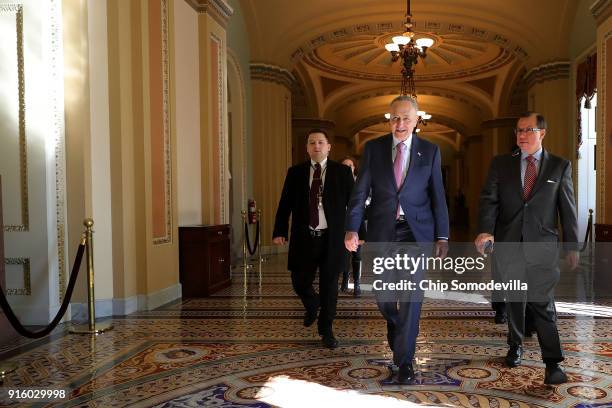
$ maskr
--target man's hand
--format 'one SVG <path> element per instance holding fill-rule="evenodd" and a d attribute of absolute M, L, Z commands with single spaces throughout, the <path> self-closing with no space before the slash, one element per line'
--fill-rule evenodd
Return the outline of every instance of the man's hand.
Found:
<path fill-rule="evenodd" d="M 274 237 L 272 241 L 275 245 L 283 245 L 287 242 L 286 241 L 285 237 L 279 236 L 281 237 Z"/>
<path fill-rule="evenodd" d="M 486 233 L 480 233 L 476 238 L 474 242 L 476 247 L 476 250 L 482 255 L 484 255 L 484 248 L 487 241 L 492 241 L 490 242 L 494 243 L 494 239 L 493 235 Z"/>
<path fill-rule="evenodd" d="M 446 240 L 438 240 L 435 244 L 435 257 L 443 259 L 447 256 L 449 248 L 448 241 Z"/>
<path fill-rule="evenodd" d="M 345 246 L 348 251 L 353 252 L 357 251 L 359 244 L 359 239 L 358 234 L 357 232 L 347 231 L 345 235 L 345 239 L 344 240 Z"/>
<path fill-rule="evenodd" d="M 573 270 L 577 268 L 579 261 L 579 255 L 578 251 L 568 251 L 565 258 L 570 268 L 570 270 Z"/>

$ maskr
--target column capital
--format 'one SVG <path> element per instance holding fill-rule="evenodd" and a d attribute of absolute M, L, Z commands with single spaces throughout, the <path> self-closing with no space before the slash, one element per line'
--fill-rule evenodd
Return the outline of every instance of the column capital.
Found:
<path fill-rule="evenodd" d="M 284 68 L 270 64 L 253 62 L 250 65 L 250 69 L 251 79 L 276 83 L 284 86 L 291 90 L 296 80 L 293 74 Z"/>
<path fill-rule="evenodd" d="M 597 23 L 597 25 L 601 25 L 605 21 L 612 15 L 612 0 L 596 0 L 589 8 Z"/>
<path fill-rule="evenodd" d="M 556 61 L 543 64 L 529 70 L 524 76 L 525 81 L 528 89 L 539 83 L 561 79 L 570 79 L 571 62 L 566 60 L 562 61 Z"/>
<path fill-rule="evenodd" d="M 226 28 L 230 18 L 234 12 L 233 8 L 224 0 L 185 0 L 198 14 L 208 14 L 213 18 L 224 28 Z"/>

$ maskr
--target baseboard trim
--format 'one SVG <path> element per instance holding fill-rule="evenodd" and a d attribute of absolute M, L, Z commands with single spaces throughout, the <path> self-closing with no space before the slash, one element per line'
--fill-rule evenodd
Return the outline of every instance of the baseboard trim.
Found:
<path fill-rule="evenodd" d="M 59 305 L 54 307 L 42 306 L 29 307 L 27 306 L 16 306 L 12 307 L 13 312 L 17 315 L 21 324 L 25 326 L 35 325 L 40 326 L 45 326 L 49 324 L 56 315 L 60 308 Z"/>
<path fill-rule="evenodd" d="M 182 285 L 179 283 L 147 295 L 135 295 L 127 298 L 105 299 L 100 299 L 95 302 L 95 306 L 96 318 L 114 316 L 124 316 L 139 311 L 145 311 L 152 310 L 182 297 Z M 88 319 L 88 309 L 86 303 L 71 303 L 71 320 L 84 321 Z"/>

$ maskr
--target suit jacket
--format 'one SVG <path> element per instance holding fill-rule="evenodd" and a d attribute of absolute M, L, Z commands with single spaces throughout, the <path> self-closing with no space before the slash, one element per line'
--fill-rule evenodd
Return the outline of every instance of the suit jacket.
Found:
<path fill-rule="evenodd" d="M 305 248 L 309 243 L 309 184 L 311 163 L 309 159 L 308 161 L 289 168 L 286 177 L 280 200 L 277 209 L 273 237 L 283 236 L 288 239 L 289 223 L 289 216 L 291 216 L 291 236 L 289 242 L 288 269 L 292 270 L 304 260 Z M 346 208 L 354 183 L 350 167 L 328 159 L 323 190 L 323 206 L 328 227 L 328 255 L 327 260 L 330 267 L 340 270 L 345 267 L 347 251 L 344 246 L 344 221 L 346 214 Z"/>
<path fill-rule="evenodd" d="M 494 235 L 496 242 L 556 242 L 560 241 L 559 220 L 563 231 L 562 241 L 567 249 L 577 249 L 578 231 L 576 210 L 572 179 L 571 163 L 567 160 L 551 154 L 543 149 L 539 171 L 534 187 L 528 200 L 523 201 L 520 163 L 521 159 L 520 150 L 514 153 L 497 156 L 492 160 L 486 182 L 481 192 L 479 217 L 480 231 Z"/>
<path fill-rule="evenodd" d="M 449 219 L 441 171 L 441 156 L 438 146 L 422 139 L 413 134 L 410 152 L 410 164 L 405 178 L 398 192 L 394 176 L 392 156 L 393 142 L 392 133 L 366 142 L 355 187 L 349 205 L 346 223 L 346 231 L 357 231 L 364 216 L 364 203 L 371 190 L 371 202 L 369 207 L 366 240 L 372 242 L 392 242 L 395 238 L 396 213 L 398 203 L 401 203 L 403 211 L 415 237 L 418 242 L 432 242 L 440 237 L 449 238 Z"/>

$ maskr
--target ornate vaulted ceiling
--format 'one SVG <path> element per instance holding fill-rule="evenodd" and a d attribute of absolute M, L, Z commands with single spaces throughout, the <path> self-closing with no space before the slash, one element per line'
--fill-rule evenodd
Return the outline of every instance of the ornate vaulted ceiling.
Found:
<path fill-rule="evenodd" d="M 584 1 L 571 0 L 411 0 L 415 35 L 434 38 L 434 44 L 427 52 L 427 58 L 416 65 L 416 85 L 419 105 L 433 115 L 432 123 L 421 135 L 458 149 L 462 138 L 478 134 L 483 121 L 512 114 L 515 110 L 524 108 L 521 79 L 526 70 L 544 63 L 568 59 L 567 45 L 577 8 Z M 366 138 L 387 131 L 383 116 L 391 100 L 398 94 L 401 68 L 398 62 L 393 63 L 384 46 L 393 36 L 402 33 L 405 8 L 405 0 L 308 0 L 300 2 L 273 0 L 241 0 L 250 34 L 252 60 L 281 66 L 293 72 L 298 84 L 295 94 L 294 116 L 326 119 L 336 123 L 335 136 L 346 138 L 356 154 Z"/>

